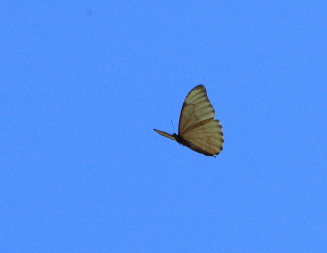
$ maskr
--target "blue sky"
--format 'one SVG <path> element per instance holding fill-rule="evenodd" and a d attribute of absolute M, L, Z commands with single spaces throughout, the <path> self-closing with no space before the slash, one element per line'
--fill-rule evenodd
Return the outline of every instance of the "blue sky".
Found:
<path fill-rule="evenodd" d="M 327 135 L 326 131 L 327 121 L 327 1 L 144 1 L 4 1 L 1 5 L 0 60 L 0 252 L 71 252 L 143 252 L 252 252 L 327 252 Z M 225 132 L 225 148 L 216 159 L 199 154 L 155 133 L 153 127 L 172 133 L 171 119 L 177 128 L 181 105 L 189 90 L 200 83 L 205 85 Z"/>

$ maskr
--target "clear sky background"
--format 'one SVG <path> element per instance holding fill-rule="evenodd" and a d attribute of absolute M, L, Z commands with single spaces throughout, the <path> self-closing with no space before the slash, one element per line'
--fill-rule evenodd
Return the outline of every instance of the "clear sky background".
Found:
<path fill-rule="evenodd" d="M 103 1 L 2 1 L 0 9 L 0 219 L 0 251 L 25 253 L 154 252 L 213 252 L 232 253 L 327 252 L 327 9 L 327 1 Z M 171 119 L 177 129 L 180 110 L 187 92 L 200 83 L 205 85 L 210 99 L 223 125 L 225 136 L 224 150 L 216 159 L 199 154 L 155 133 L 153 127 L 172 133 Z"/>

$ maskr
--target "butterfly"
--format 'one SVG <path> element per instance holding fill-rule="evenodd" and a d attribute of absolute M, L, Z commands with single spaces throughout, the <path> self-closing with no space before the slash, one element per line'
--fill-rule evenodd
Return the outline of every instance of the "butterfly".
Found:
<path fill-rule="evenodd" d="M 178 134 L 175 133 L 171 134 L 155 129 L 153 130 L 161 135 L 177 142 L 195 151 L 208 156 L 213 156 L 217 155 L 222 151 L 224 142 L 224 137 L 221 124 L 219 120 L 215 119 L 215 111 L 208 98 L 206 88 L 202 85 L 198 85 L 189 92 L 184 101 L 181 111 L 179 121 Z"/>

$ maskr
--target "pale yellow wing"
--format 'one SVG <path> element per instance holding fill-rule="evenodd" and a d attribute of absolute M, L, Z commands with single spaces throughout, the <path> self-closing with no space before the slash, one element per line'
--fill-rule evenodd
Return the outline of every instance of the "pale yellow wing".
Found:
<path fill-rule="evenodd" d="M 176 141 L 175 137 L 174 136 L 163 131 L 162 131 L 155 129 L 153 130 L 155 131 L 161 135 L 168 138 Z"/>
<path fill-rule="evenodd" d="M 213 119 L 209 119 L 204 121 L 203 121 L 195 127 L 185 133 L 182 137 L 190 143 L 190 147 L 194 150 L 201 153 L 213 155 L 218 155 L 222 151 L 224 142 L 224 138 L 221 124 L 219 120 Z"/>
<path fill-rule="evenodd" d="M 213 119 L 215 115 L 215 111 L 208 98 L 206 90 L 203 85 L 198 85 L 190 91 L 184 101 L 180 116 L 179 125 L 179 135 L 184 135 L 193 128 L 194 128 L 201 122 L 209 119 Z"/>
<path fill-rule="evenodd" d="M 223 148 L 224 139 L 223 134 L 221 123 L 215 119 L 215 111 L 208 98 L 206 90 L 203 85 L 198 85 L 190 91 L 185 100 L 182 109 L 180 117 L 179 128 L 179 135 L 183 138 L 189 142 L 189 147 L 198 152 L 206 154 L 215 155 L 219 154 Z"/>

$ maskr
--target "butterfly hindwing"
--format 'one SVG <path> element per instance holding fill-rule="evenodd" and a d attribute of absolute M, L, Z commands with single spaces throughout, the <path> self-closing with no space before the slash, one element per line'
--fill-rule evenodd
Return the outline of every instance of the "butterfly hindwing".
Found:
<path fill-rule="evenodd" d="M 221 125 L 219 120 L 214 119 L 210 119 L 203 122 L 195 128 L 193 128 L 184 135 L 182 137 L 190 143 L 191 143 L 193 147 L 200 148 L 211 155 L 215 155 L 219 154 L 222 150 L 224 141 L 222 129 Z"/>

